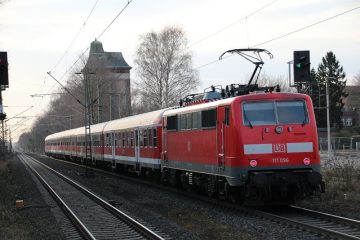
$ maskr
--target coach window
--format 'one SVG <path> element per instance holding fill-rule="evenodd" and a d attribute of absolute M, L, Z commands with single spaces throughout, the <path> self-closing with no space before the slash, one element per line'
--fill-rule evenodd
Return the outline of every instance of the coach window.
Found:
<path fill-rule="evenodd" d="M 211 109 L 209 110 L 205 110 L 201 112 L 201 124 L 202 128 L 211 128 L 216 127 L 216 120 L 217 116 L 216 113 L 216 109 Z"/>
<path fill-rule="evenodd" d="M 124 142 L 123 147 L 127 147 L 127 139 L 128 135 L 127 137 L 127 132 L 124 132 Z"/>
<path fill-rule="evenodd" d="M 139 135 L 140 143 L 140 147 L 143 147 L 144 146 L 143 135 L 143 130 L 139 130 L 140 137 Z"/>
<path fill-rule="evenodd" d="M 144 147 L 147 147 L 148 145 L 148 136 L 147 131 L 148 133 L 147 129 L 144 129 L 143 131 L 144 143 Z"/>
<path fill-rule="evenodd" d="M 152 133 L 152 129 L 150 129 L 152 128 L 148 129 L 148 145 L 149 147 L 153 147 L 153 140 Z"/>
<path fill-rule="evenodd" d="M 123 132 L 123 147 L 125 148 L 127 144 L 127 132 Z"/>
<path fill-rule="evenodd" d="M 125 146 L 128 147 L 129 145 L 129 133 L 127 130 L 125 133 L 126 140 L 125 141 Z"/>
<path fill-rule="evenodd" d="M 156 147 L 157 147 L 157 129 L 155 129 L 157 128 L 153 129 L 153 146 Z"/>
<path fill-rule="evenodd" d="M 122 147 L 122 132 L 118 132 L 118 142 L 117 146 L 120 147 Z"/>
<path fill-rule="evenodd" d="M 122 133 L 120 132 L 118 132 L 118 147 L 121 147 L 122 145 Z"/>
<path fill-rule="evenodd" d="M 134 145 L 134 133 L 132 130 L 130 133 L 130 146 L 133 147 Z"/>
<path fill-rule="evenodd" d="M 122 132 L 121 135 L 121 147 L 125 147 L 125 132 Z"/>
<path fill-rule="evenodd" d="M 124 146 L 124 133 L 123 132 L 119 132 L 119 146 L 122 147 Z"/>

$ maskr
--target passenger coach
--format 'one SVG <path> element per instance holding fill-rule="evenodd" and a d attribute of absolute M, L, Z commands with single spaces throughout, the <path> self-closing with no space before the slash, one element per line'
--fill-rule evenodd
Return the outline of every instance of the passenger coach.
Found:
<path fill-rule="evenodd" d="M 160 169 L 161 137 L 161 123 L 162 115 L 166 109 L 129 117 L 93 125 L 91 127 L 92 149 L 92 161 L 94 165 L 105 165 L 107 166 L 130 169 L 136 171 L 151 169 Z M 85 131 L 84 127 L 78 128 L 57 133 L 47 136 L 45 140 L 45 153 L 50 156 L 76 160 L 83 162 L 85 155 Z"/>

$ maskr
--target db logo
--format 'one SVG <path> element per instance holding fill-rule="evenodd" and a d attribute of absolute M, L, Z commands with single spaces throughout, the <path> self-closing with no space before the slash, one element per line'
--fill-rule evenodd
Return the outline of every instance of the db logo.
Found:
<path fill-rule="evenodd" d="M 286 152 L 286 145 L 284 144 L 273 144 L 273 152 Z"/>

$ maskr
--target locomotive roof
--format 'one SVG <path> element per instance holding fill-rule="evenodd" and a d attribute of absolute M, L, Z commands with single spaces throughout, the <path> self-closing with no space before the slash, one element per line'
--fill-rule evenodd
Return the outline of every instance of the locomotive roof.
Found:
<path fill-rule="evenodd" d="M 176 114 L 180 113 L 193 112 L 199 110 L 203 110 L 215 108 L 215 107 L 223 105 L 228 105 L 232 102 L 234 101 L 235 97 L 231 98 L 230 98 L 212 101 L 210 102 L 187 106 L 180 108 L 176 108 L 165 112 L 164 115 L 165 116 L 173 115 Z"/>
<path fill-rule="evenodd" d="M 169 108 L 127 117 L 120 119 L 114 120 L 107 122 L 96 124 L 91 126 L 91 133 L 94 134 L 103 132 L 107 132 L 145 126 L 157 125 L 161 123 L 162 116 L 175 115 L 181 113 L 193 112 L 215 108 L 219 106 L 229 105 L 237 99 L 256 100 L 274 98 L 282 99 L 287 98 L 294 97 L 309 98 L 306 94 L 292 93 L 255 93 L 257 94 L 252 94 L 235 97 L 194 105 L 184 107 L 180 108 Z M 85 133 L 84 127 L 82 127 L 55 133 L 50 135 L 45 138 L 46 141 L 60 138 L 64 138 L 74 136 L 83 136 Z"/>
<path fill-rule="evenodd" d="M 245 95 L 238 96 L 224 99 L 212 101 L 210 102 L 193 105 L 188 106 L 180 108 L 173 109 L 165 112 L 163 116 L 168 116 L 175 115 L 181 113 L 185 113 L 199 111 L 216 108 L 216 107 L 221 106 L 229 105 L 237 99 L 250 100 L 272 99 L 274 98 L 281 99 L 295 97 L 300 98 L 298 97 L 304 98 L 308 95 L 297 93 L 266 93 L 260 92 L 262 93 L 256 93 Z"/>

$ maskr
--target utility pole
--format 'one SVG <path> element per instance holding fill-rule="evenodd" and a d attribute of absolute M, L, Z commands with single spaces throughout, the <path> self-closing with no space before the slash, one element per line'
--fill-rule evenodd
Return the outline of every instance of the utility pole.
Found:
<path fill-rule="evenodd" d="M 50 72 L 48 72 L 48 75 L 56 81 L 65 90 L 80 104 L 85 108 L 85 114 L 84 118 L 85 122 L 85 162 L 85 175 L 88 176 L 94 176 L 93 170 L 88 166 L 91 164 L 92 160 L 92 149 L 91 128 L 91 106 L 93 103 L 89 98 L 89 85 L 90 85 L 87 80 L 88 74 L 90 74 L 91 73 L 83 72 L 79 74 L 83 74 L 84 87 L 85 93 L 85 103 L 83 103 L 74 95 L 70 92 L 68 88 L 67 88 L 59 82 L 56 78 L 52 76 Z"/>
<path fill-rule="evenodd" d="M 102 121 L 102 102 L 100 94 L 100 87 L 99 78 L 97 81 L 97 90 L 98 106 L 98 123 L 101 123 Z"/>
<path fill-rule="evenodd" d="M 7 151 L 5 144 L 5 134 L 4 121 L 6 117 L 6 115 L 3 111 L 3 106 L 2 91 L 9 87 L 8 68 L 7 52 L 0 52 L 0 119 L 1 123 L 0 146 L 0 151 L 3 156 Z"/>
<path fill-rule="evenodd" d="M 0 88 L 0 113 L 1 127 L 0 146 L 0 150 L 1 154 L 5 154 L 6 153 L 5 138 L 4 121 L 6 117 L 6 115 L 3 111 L 2 94 L 2 88 Z"/>
<path fill-rule="evenodd" d="M 83 74 L 84 78 L 85 98 L 85 143 L 85 165 L 88 166 L 92 161 L 92 148 L 91 129 L 92 120 L 91 111 L 91 103 L 89 95 L 90 95 L 90 86 L 88 77 L 88 73 L 84 72 Z M 89 172 L 88 172 L 86 173 L 91 173 Z"/>
<path fill-rule="evenodd" d="M 331 160 L 331 142 L 330 125 L 330 111 L 329 88 L 329 79 L 327 79 L 326 84 L 326 101 L 327 119 L 327 133 L 328 151 L 328 159 Z"/>

